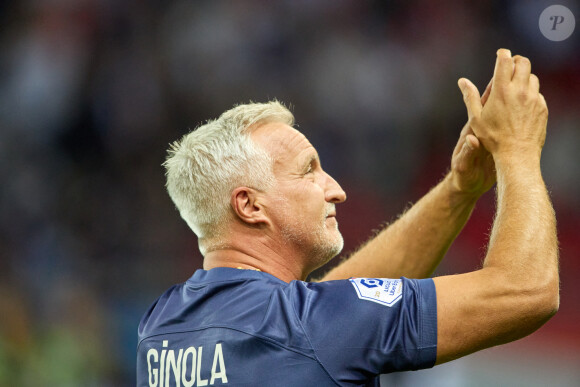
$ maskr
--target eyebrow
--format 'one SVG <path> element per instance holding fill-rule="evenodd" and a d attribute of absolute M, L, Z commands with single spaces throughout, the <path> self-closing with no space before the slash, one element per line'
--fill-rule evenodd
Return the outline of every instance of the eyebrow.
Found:
<path fill-rule="evenodd" d="M 313 163 L 311 162 L 316 161 L 318 160 L 318 156 L 314 153 L 310 155 L 307 160 L 308 163 Z"/>

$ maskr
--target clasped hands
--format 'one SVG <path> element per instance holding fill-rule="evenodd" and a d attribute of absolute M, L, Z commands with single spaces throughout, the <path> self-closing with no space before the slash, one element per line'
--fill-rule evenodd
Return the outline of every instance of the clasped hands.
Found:
<path fill-rule="evenodd" d="M 527 58 L 517 55 L 512 57 L 509 50 L 501 49 L 497 53 L 497 57 L 493 77 L 482 96 L 475 85 L 464 77 L 457 81 L 463 95 L 469 118 L 462 130 L 452 156 L 450 176 L 453 189 L 457 191 L 477 198 L 491 188 L 496 183 L 496 162 L 511 162 L 516 159 L 525 162 L 538 162 L 545 139 L 548 111 L 544 97 L 539 92 L 539 80 L 531 71 L 531 64 Z"/>

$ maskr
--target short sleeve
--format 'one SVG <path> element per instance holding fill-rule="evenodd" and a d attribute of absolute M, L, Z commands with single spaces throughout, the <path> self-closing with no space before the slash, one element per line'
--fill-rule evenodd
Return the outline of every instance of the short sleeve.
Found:
<path fill-rule="evenodd" d="M 404 278 L 398 279 L 358 279 L 331 281 L 318 283 L 294 282 L 290 294 L 299 319 L 319 361 L 337 381 L 346 383 L 367 380 L 381 373 L 428 368 L 434 365 L 436 358 L 437 332 L 436 297 L 433 279 L 415 280 Z"/>

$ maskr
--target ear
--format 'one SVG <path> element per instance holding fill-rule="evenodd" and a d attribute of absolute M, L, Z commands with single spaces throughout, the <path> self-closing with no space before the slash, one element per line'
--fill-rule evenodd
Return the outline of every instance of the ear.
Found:
<path fill-rule="evenodd" d="M 242 222 L 253 224 L 265 223 L 269 223 L 269 220 L 264 212 L 262 207 L 258 200 L 257 201 L 258 192 L 253 189 L 246 187 L 238 187 L 232 191 L 231 198 L 231 205 L 234 212 Z"/>

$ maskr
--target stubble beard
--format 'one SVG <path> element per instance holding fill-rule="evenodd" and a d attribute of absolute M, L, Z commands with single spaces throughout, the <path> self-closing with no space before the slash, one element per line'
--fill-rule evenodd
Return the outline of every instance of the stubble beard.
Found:
<path fill-rule="evenodd" d="M 304 252 L 309 263 L 313 270 L 322 266 L 340 253 L 344 246 L 344 240 L 338 228 L 338 222 L 331 226 L 327 225 L 328 210 L 323 218 L 313 230 L 305 228 L 300 222 L 294 222 L 290 225 L 288 225 L 281 230 L 283 238 L 289 243 L 299 246 L 300 250 Z"/>
<path fill-rule="evenodd" d="M 319 267 L 325 264 L 338 255 L 342 250 L 344 246 L 344 240 L 341 233 L 338 229 L 338 224 L 335 219 L 335 222 L 333 234 L 335 234 L 334 238 L 330 239 L 331 235 L 328 234 L 328 228 L 325 223 L 323 226 L 326 229 L 320 231 L 326 235 L 320 235 L 321 243 L 317 245 L 321 247 L 321 248 L 317 255 L 320 257 L 320 262 Z"/>

